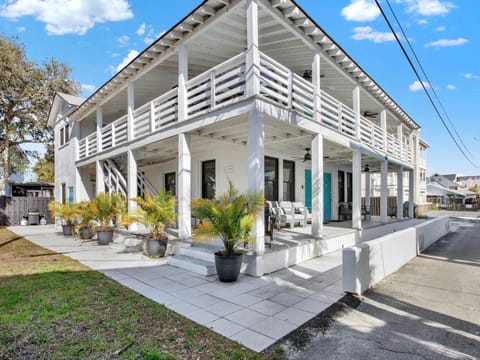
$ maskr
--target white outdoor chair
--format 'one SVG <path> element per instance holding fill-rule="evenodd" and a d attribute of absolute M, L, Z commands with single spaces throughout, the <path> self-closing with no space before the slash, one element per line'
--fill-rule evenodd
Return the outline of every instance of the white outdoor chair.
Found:
<path fill-rule="evenodd" d="M 293 202 L 292 204 L 294 208 L 295 213 L 298 214 L 303 214 L 304 218 L 304 226 L 309 222 L 311 222 L 312 218 L 312 216 L 308 209 L 304 204 L 303 202 Z"/>

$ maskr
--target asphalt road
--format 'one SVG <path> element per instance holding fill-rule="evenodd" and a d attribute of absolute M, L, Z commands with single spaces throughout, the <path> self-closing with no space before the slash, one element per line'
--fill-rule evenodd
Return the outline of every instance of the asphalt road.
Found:
<path fill-rule="evenodd" d="M 282 343 L 286 358 L 294 359 L 480 359 L 480 221 L 452 220 L 452 232 L 433 245 L 418 257 L 364 295 L 361 302 L 352 297 L 347 297 L 306 326 L 298 330 Z"/>

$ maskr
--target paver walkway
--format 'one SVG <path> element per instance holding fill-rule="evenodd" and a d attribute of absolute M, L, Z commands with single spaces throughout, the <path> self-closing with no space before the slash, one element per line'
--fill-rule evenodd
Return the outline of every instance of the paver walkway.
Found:
<path fill-rule="evenodd" d="M 139 253 L 120 253 L 108 246 L 99 246 L 94 242 L 82 242 L 56 233 L 53 225 L 45 226 L 20 226 L 8 228 L 12 231 L 39 245 L 71 257 L 92 268 L 101 272 L 122 284 L 182 315 L 256 351 L 262 351 L 334 303 L 343 296 L 341 280 L 341 251 L 308 261 L 287 269 L 257 278 L 242 275 L 236 283 L 221 283 L 214 277 L 204 277 L 167 265 L 165 259 L 151 259 Z"/>

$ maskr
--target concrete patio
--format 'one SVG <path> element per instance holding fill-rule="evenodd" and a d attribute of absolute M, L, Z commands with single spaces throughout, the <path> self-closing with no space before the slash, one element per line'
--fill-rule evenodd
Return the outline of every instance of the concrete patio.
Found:
<path fill-rule="evenodd" d="M 95 241 L 81 242 L 71 237 L 65 237 L 56 232 L 53 224 L 44 226 L 16 226 L 8 229 L 37 244 L 75 259 L 97 271 L 101 272 L 125 286 L 151 299 L 184 316 L 256 351 L 262 351 L 334 303 L 343 296 L 341 280 L 341 250 L 262 277 L 241 276 L 236 283 L 221 283 L 214 277 L 202 277 L 166 264 L 167 259 L 151 259 L 139 253 L 119 253 L 117 249 L 107 246 L 98 246 Z"/>

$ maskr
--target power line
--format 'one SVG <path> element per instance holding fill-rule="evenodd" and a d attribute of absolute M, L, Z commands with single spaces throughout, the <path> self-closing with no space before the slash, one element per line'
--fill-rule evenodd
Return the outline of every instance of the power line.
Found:
<path fill-rule="evenodd" d="M 410 57 L 405 49 L 398 36 L 385 13 L 378 0 L 374 0 L 387 24 L 395 38 L 408 62 L 410 66 L 415 74 L 423 89 L 434 109 L 441 122 L 447 131 L 449 135 L 454 142 L 458 149 L 468 162 L 473 166 L 480 169 L 480 166 L 476 165 L 466 154 L 465 152 L 460 146 L 458 142 L 453 135 L 451 131 L 446 123 L 427 89 L 418 72 Z"/>
<path fill-rule="evenodd" d="M 449 122 L 454 132 L 466 151 L 470 156 L 474 156 L 469 150 L 465 143 L 463 142 L 462 138 L 458 133 L 454 125 L 444 107 L 426 72 L 419 58 L 403 28 L 396 14 L 389 1 L 390 0 L 385 0 L 402 34 L 408 45 L 410 50 L 415 58 L 417 63 L 419 66 L 425 78 L 430 85 L 430 89 L 433 93 L 445 116 Z"/>

